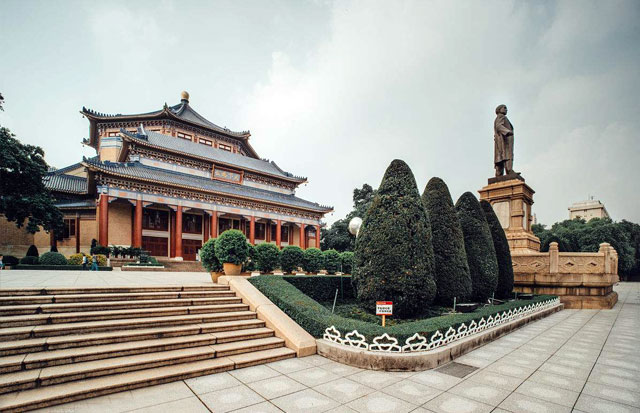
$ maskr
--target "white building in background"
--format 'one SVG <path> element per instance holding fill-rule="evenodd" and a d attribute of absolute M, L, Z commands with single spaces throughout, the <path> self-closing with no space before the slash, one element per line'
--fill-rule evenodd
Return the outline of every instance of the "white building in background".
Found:
<path fill-rule="evenodd" d="M 586 201 L 579 202 L 574 204 L 568 208 L 569 212 L 569 219 L 574 219 L 578 218 L 587 221 L 591 220 L 593 218 L 608 218 L 610 217 L 603 203 L 598 200 L 594 200 L 592 196 L 591 199 Z"/>

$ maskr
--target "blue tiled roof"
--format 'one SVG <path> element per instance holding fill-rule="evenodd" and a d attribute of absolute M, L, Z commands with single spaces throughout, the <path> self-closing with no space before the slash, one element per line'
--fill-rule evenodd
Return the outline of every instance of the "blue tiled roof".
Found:
<path fill-rule="evenodd" d="M 236 184 L 228 183 L 203 177 L 176 172 L 144 165 L 138 162 L 121 163 L 105 162 L 100 162 L 96 160 L 85 160 L 87 165 L 108 173 L 112 173 L 134 179 L 139 179 L 188 188 L 227 195 L 286 205 L 325 213 L 330 211 L 334 208 L 304 200 L 295 196 Z"/>
<path fill-rule="evenodd" d="M 281 169 L 272 160 L 271 162 L 234 153 L 187 140 L 149 131 L 145 131 L 146 135 L 140 135 L 131 133 L 121 128 L 121 132 L 133 141 L 154 146 L 189 155 L 193 155 L 198 157 L 203 158 L 248 170 L 265 173 L 290 180 L 301 182 L 307 181 L 305 177 L 298 177 Z"/>
<path fill-rule="evenodd" d="M 88 191 L 88 186 L 86 178 L 63 174 L 54 172 L 46 175 L 43 179 L 46 188 L 52 191 L 79 194 L 86 194 Z"/>

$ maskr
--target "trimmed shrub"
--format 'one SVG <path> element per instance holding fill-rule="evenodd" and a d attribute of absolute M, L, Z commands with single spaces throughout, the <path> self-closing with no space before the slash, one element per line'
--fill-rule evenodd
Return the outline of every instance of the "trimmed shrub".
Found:
<path fill-rule="evenodd" d="M 354 264 L 354 253 L 350 251 L 346 251 L 342 253 L 341 254 L 342 272 L 346 274 L 351 274 L 353 270 Z"/>
<path fill-rule="evenodd" d="M 39 253 L 37 248 L 35 245 L 31 245 L 28 249 L 26 256 L 35 257 L 39 257 Z"/>
<path fill-rule="evenodd" d="M 304 252 L 300 247 L 296 246 L 285 246 L 281 252 L 280 260 L 283 272 L 288 273 L 293 273 L 300 265 L 301 267 L 304 257 Z"/>
<path fill-rule="evenodd" d="M 92 257 L 88 255 L 83 253 L 76 253 L 78 254 L 73 254 L 68 258 L 67 263 L 69 265 L 82 265 L 82 258 L 86 255 L 88 259 L 87 261 L 88 265 L 90 265 L 92 261 Z"/>
<path fill-rule="evenodd" d="M 506 235 L 490 203 L 485 200 L 481 200 L 480 204 L 488 224 L 491 234 L 496 254 L 496 258 L 498 265 L 498 280 L 495 292 L 495 297 L 505 299 L 511 297 L 514 283 L 514 275 L 511 254 Z"/>
<path fill-rule="evenodd" d="M 39 258 L 36 256 L 26 256 L 21 259 L 20 260 L 20 264 L 31 265 L 38 265 L 39 263 Z"/>
<path fill-rule="evenodd" d="M 537 296 L 530 300 L 518 300 L 499 305 L 486 306 L 470 313 L 452 314 L 435 317 L 383 327 L 379 324 L 353 319 L 331 314 L 331 310 L 304 293 L 293 285 L 303 285 L 305 280 L 292 280 L 303 278 L 324 283 L 323 279 L 328 278 L 337 279 L 333 282 L 339 282 L 340 277 L 285 277 L 272 275 L 268 276 L 251 277 L 247 280 L 258 289 L 297 323 L 314 337 L 322 337 L 326 328 L 333 325 L 343 335 L 357 329 L 370 342 L 376 337 L 386 333 L 397 339 L 402 344 L 416 332 L 428 338 L 438 330 L 444 335 L 450 326 L 455 329 L 462 323 L 468 324 L 473 320 L 477 322 L 484 317 L 485 319 L 498 313 L 548 300 L 555 297 L 550 295 Z M 333 295 L 330 299 L 318 298 L 324 301 L 332 301 Z M 334 295 L 336 287 L 331 287 Z M 304 290 L 308 290 L 312 287 L 306 286 Z"/>
<path fill-rule="evenodd" d="M 498 266 L 495 249 L 488 224 L 483 211 L 476 197 L 470 192 L 464 192 L 456 203 L 456 210 L 464 236 L 465 247 L 472 283 L 472 299 L 480 302 L 484 302 L 491 297 L 496 288 L 498 280 Z"/>
<path fill-rule="evenodd" d="M 435 263 L 435 280 L 437 288 L 435 301 L 440 305 L 451 306 L 455 296 L 458 302 L 464 302 L 471 297 L 472 289 L 472 283 L 464 243 L 464 237 L 448 187 L 442 179 L 434 177 L 427 184 L 422 197 L 430 221 L 432 233 L 432 241 Z"/>
<path fill-rule="evenodd" d="M 324 260 L 325 264 L 324 266 L 328 274 L 334 274 L 340 270 L 341 264 L 341 258 L 340 253 L 334 249 L 330 249 L 323 252 Z"/>
<path fill-rule="evenodd" d="M 57 252 L 45 252 L 39 259 L 40 265 L 50 265 L 48 266 L 57 265 L 67 265 L 67 260 L 64 255 Z"/>
<path fill-rule="evenodd" d="M 215 255 L 221 263 L 230 263 L 240 265 L 244 263 L 248 257 L 249 251 L 245 235 L 241 231 L 232 229 L 223 232 L 218 238 L 215 243 Z"/>
<path fill-rule="evenodd" d="M 94 256 L 97 260 L 97 262 L 98 266 L 103 267 L 107 265 L 107 256 L 103 254 L 95 254 Z M 88 264 L 92 264 L 93 260 L 94 259 L 90 259 Z"/>
<path fill-rule="evenodd" d="M 18 264 L 19 263 L 19 259 L 14 256 L 10 255 L 4 255 L 2 260 L 5 267 L 6 266 L 13 266 Z"/>
<path fill-rule="evenodd" d="M 436 287 L 433 276 L 434 264 L 430 225 L 413 175 L 407 164 L 400 160 L 394 160 L 387 169 L 377 192 L 365 216 L 356 241 L 354 281 L 360 305 L 372 313 L 375 308 L 375 301 L 380 300 L 394 301 L 394 316 L 401 318 L 409 318 L 419 314 L 432 303 L 436 292 Z"/>
<path fill-rule="evenodd" d="M 210 238 L 202 247 L 200 250 L 200 256 L 201 262 L 206 271 L 211 272 L 222 272 L 222 265 L 219 261 L 215 254 L 215 244 L 216 240 L 214 238 Z"/>
<path fill-rule="evenodd" d="M 303 257 L 303 267 L 306 272 L 311 273 L 316 273 L 321 270 L 324 266 L 324 257 L 321 250 L 316 248 L 309 248 L 304 250 Z"/>
<path fill-rule="evenodd" d="M 252 272 L 257 270 L 256 259 L 256 253 L 255 246 L 247 242 L 248 254 L 248 256 L 243 265 L 243 271 L 245 271 Z"/>
<path fill-rule="evenodd" d="M 106 246 L 103 246 L 99 244 L 98 244 L 90 249 L 90 253 L 91 255 L 96 254 L 100 254 L 105 255 L 105 256 L 110 254 L 110 248 Z"/>
<path fill-rule="evenodd" d="M 268 243 L 263 243 L 255 246 L 255 262 L 259 271 L 268 273 L 272 271 L 279 266 L 280 256 L 280 251 L 278 247 L 274 244 Z"/>
<path fill-rule="evenodd" d="M 305 276 L 282 276 L 283 279 L 294 286 L 307 296 L 319 302 L 332 302 L 335 296 L 336 289 L 338 290 L 342 299 L 351 299 L 355 298 L 355 292 L 350 281 L 350 277 L 344 276 L 317 276 L 313 277 Z"/>

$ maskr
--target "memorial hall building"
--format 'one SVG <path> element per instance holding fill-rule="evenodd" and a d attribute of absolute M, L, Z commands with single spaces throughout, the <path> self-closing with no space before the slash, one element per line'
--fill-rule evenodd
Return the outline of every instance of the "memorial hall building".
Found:
<path fill-rule="evenodd" d="M 250 132 L 235 132 L 212 123 L 196 112 L 189 103 L 189 94 L 183 91 L 180 103 L 151 112 L 136 114 L 104 114 L 83 107 L 81 113 L 89 120 L 89 135 L 83 143 L 96 149 L 97 156 L 51 172 L 45 178 L 46 187 L 51 190 L 65 218 L 65 233 L 54 237 L 41 231 L 34 235 L 34 244 L 40 248 L 56 244 L 59 252 L 68 255 L 81 251 L 88 252 L 93 238 L 101 245 L 136 246 L 149 251 L 153 256 L 188 260 L 194 260 L 203 243 L 228 229 L 237 229 L 243 232 L 251 244 L 273 243 L 279 246 L 319 247 L 321 219 L 333 209 L 295 196 L 297 187 L 308 180 L 281 169 L 275 162 L 261 159 L 249 142 Z"/>

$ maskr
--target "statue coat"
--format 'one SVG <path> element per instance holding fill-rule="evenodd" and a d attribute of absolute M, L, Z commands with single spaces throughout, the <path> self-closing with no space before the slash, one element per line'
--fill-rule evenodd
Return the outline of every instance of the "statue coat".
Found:
<path fill-rule="evenodd" d="M 494 163 L 497 164 L 500 162 L 508 160 L 513 160 L 513 142 L 514 144 L 513 126 L 504 114 L 498 114 L 494 122 Z"/>

